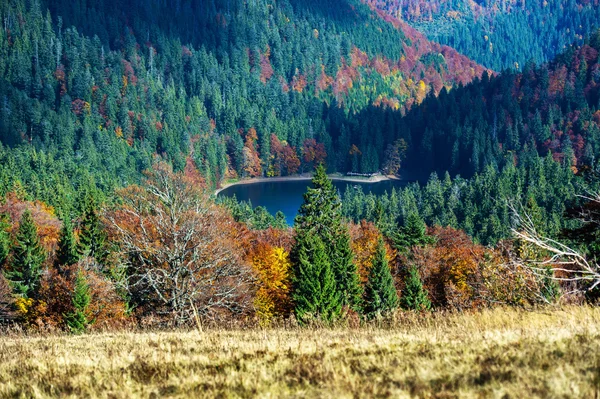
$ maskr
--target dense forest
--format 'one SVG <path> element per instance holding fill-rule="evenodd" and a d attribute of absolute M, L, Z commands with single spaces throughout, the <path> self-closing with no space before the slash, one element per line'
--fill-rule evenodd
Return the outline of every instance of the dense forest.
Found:
<path fill-rule="evenodd" d="M 600 10 L 596 0 L 551 0 L 547 1 L 497 0 L 468 1 L 463 0 L 365 0 L 366 3 L 395 18 L 405 21 L 434 41 L 454 48 L 461 53 L 493 70 L 515 69 L 520 70 L 529 60 L 539 64 L 550 61 L 558 54 L 573 45 L 581 45 L 586 37 L 599 27 Z"/>
<path fill-rule="evenodd" d="M 0 320 L 15 320 L 26 327 L 80 333 L 90 328 L 178 326 L 204 322 L 252 324 L 294 319 L 298 323 L 380 319 L 400 309 L 417 311 L 477 309 L 501 304 L 526 307 L 555 302 L 564 292 L 572 302 L 597 301 L 595 274 L 562 268 L 558 272 L 542 262 L 555 250 L 538 235 L 564 240 L 590 259 L 597 256 L 596 207 L 599 198 L 577 196 L 598 190 L 600 139 L 600 31 L 545 64 L 525 63 L 519 72 L 493 73 L 448 47 L 431 42 L 408 24 L 356 0 L 338 1 L 265 0 L 74 1 L 9 0 L 0 4 Z M 292 229 L 283 215 L 211 195 L 225 179 L 282 176 L 315 171 Z M 377 198 L 350 187 L 341 197 L 326 174 L 335 171 L 430 177 Z M 555 258 L 568 262 L 570 253 Z"/>
<path fill-rule="evenodd" d="M 79 187 L 96 186 L 103 192 L 139 180 L 140 172 L 148 168 L 156 155 L 168 160 L 179 171 L 192 162 L 200 169 L 208 184 L 215 187 L 225 177 L 293 174 L 310 169 L 329 155 L 331 171 L 348 158 L 345 139 L 329 135 L 327 109 L 337 109 L 349 116 L 375 103 L 379 108 L 404 109 L 422 101 L 429 92 L 439 93 L 443 87 L 467 83 L 483 73 L 483 69 L 451 49 L 433 45 L 414 32 L 412 36 L 373 16 L 368 7 L 358 3 L 300 2 L 171 2 L 90 3 L 50 2 L 47 6 L 35 1 L 12 1 L 1 4 L 3 27 L 0 38 L 1 158 L 1 192 L 6 192 L 19 179 L 32 196 L 64 208 L 84 190 Z M 370 158 L 361 169 L 378 170 L 385 142 L 362 149 Z M 342 154 L 341 160 L 333 160 L 335 154 Z"/>

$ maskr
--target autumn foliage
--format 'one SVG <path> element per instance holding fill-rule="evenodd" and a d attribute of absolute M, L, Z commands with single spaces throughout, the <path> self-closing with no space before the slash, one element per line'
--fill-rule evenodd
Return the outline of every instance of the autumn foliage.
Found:
<path fill-rule="evenodd" d="M 244 147 L 243 151 L 244 163 L 244 172 L 250 177 L 259 177 L 262 173 L 262 167 L 260 157 L 258 151 L 258 146 L 256 142 L 258 140 L 257 131 L 253 128 L 249 128 L 246 134 Z"/>
<path fill-rule="evenodd" d="M 211 202 L 201 189 L 192 184 L 185 175 L 173 173 L 172 169 L 164 164 L 158 164 L 149 172 L 143 186 L 131 186 L 118 192 L 123 204 L 108 214 L 107 219 L 112 240 L 119 245 L 122 256 L 121 262 L 127 267 L 126 288 L 138 308 L 138 312 L 141 317 L 154 314 L 177 323 L 188 323 L 199 315 L 216 319 L 228 313 L 239 314 L 247 311 L 248 289 L 251 273 L 244 260 L 237 229 L 231 216 Z"/>
<path fill-rule="evenodd" d="M 256 247 L 251 256 L 252 265 L 258 277 L 258 288 L 254 302 L 255 309 L 261 323 L 268 324 L 273 318 L 278 317 L 287 316 L 291 310 L 291 300 L 290 296 L 291 282 L 290 278 L 291 264 L 289 258 L 289 253 L 283 248 L 261 243 Z"/>
<path fill-rule="evenodd" d="M 54 209 L 41 201 L 30 201 L 24 200 L 17 192 L 11 192 L 6 195 L 4 203 L 0 204 L 0 215 L 6 215 L 10 222 L 9 233 L 13 235 L 18 227 L 18 223 L 25 211 L 29 210 L 37 227 L 41 243 L 45 250 L 50 252 L 56 249 L 59 233 L 61 228 L 61 224 L 55 214 Z"/>
<path fill-rule="evenodd" d="M 284 141 L 280 141 L 276 135 L 272 133 L 271 138 L 271 164 L 268 172 L 270 176 L 293 175 L 299 170 L 301 163 L 294 147 L 292 147 Z"/>

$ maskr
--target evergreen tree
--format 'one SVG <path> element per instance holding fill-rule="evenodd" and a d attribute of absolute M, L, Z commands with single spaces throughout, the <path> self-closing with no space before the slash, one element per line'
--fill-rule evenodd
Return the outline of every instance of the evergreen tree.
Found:
<path fill-rule="evenodd" d="M 311 236 L 317 236 L 323 244 L 335 276 L 336 288 L 342 305 L 357 308 L 361 297 L 361 292 L 357 268 L 353 258 L 348 230 L 342 220 L 341 213 L 341 203 L 337 192 L 332 182 L 327 176 L 324 165 L 319 165 L 312 180 L 312 186 L 304 195 L 304 201 L 295 220 L 296 244 L 292 250 L 291 257 L 293 262 L 298 263 L 299 259 L 298 253 L 300 245 Z"/>
<path fill-rule="evenodd" d="M 392 311 L 398 307 L 399 301 L 393 278 L 389 266 L 385 246 L 382 238 L 379 238 L 376 253 L 369 274 L 364 294 L 364 312 L 367 317 L 372 317 Z"/>
<path fill-rule="evenodd" d="M 344 225 L 337 237 L 337 241 L 334 241 L 334 245 L 331 257 L 332 261 L 332 267 L 334 272 L 338 290 L 340 295 L 343 306 L 349 306 L 355 310 L 359 310 L 361 303 L 362 290 L 361 288 L 357 265 L 354 261 L 354 255 L 351 248 L 351 239 L 347 229 Z"/>
<path fill-rule="evenodd" d="M 81 222 L 81 230 L 79 238 L 79 252 L 81 256 L 90 256 L 101 262 L 105 255 L 105 249 L 106 235 L 101 224 L 96 204 L 96 202 L 92 196 L 87 196 Z"/>
<path fill-rule="evenodd" d="M 288 227 L 284 212 L 278 211 L 275 216 L 275 220 L 274 227 L 282 229 L 286 229 Z"/>
<path fill-rule="evenodd" d="M 79 334 L 85 332 L 87 328 L 92 322 L 88 314 L 88 310 L 91 300 L 90 288 L 83 272 L 80 270 L 76 276 L 73 294 L 73 306 L 74 310 L 71 314 L 65 315 L 65 321 L 72 333 Z"/>
<path fill-rule="evenodd" d="M 0 269 L 9 255 L 10 245 L 10 238 L 8 233 L 4 230 L 0 228 Z"/>
<path fill-rule="evenodd" d="M 332 321 L 340 315 L 342 306 L 340 295 L 336 287 L 335 277 L 323 241 L 317 236 L 306 236 L 296 243 L 297 262 L 293 266 L 293 298 L 295 306 L 295 313 L 299 320 L 304 321 L 314 316 L 326 321 Z"/>
<path fill-rule="evenodd" d="M 423 286 L 416 267 L 412 266 L 409 269 L 407 278 L 405 282 L 405 286 L 402 292 L 400 300 L 400 306 L 406 310 L 414 310 L 419 311 L 431 309 L 431 303 L 427 297 L 427 293 Z"/>
<path fill-rule="evenodd" d="M 411 212 L 406 219 L 405 225 L 400 227 L 392 237 L 394 247 L 401 252 L 406 252 L 412 247 L 426 245 L 432 243 L 432 238 L 427 236 L 426 231 L 426 225 L 422 218 L 415 212 Z"/>
<path fill-rule="evenodd" d="M 59 238 L 58 247 L 56 254 L 55 266 L 57 267 L 73 265 L 79 261 L 79 254 L 77 245 L 70 220 L 66 218 L 63 223 Z"/>
<path fill-rule="evenodd" d="M 46 258 L 46 253 L 40 243 L 36 225 L 30 212 L 28 210 L 23 213 L 12 251 L 13 254 L 10 269 L 5 274 L 5 276 L 12 286 L 15 293 L 26 298 L 32 298 L 36 293 L 39 283 L 42 271 L 42 265 Z"/>

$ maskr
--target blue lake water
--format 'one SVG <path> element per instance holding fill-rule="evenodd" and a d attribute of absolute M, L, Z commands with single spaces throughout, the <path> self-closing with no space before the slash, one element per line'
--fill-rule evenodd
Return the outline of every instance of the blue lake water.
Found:
<path fill-rule="evenodd" d="M 250 201 L 254 207 L 259 206 L 265 207 L 273 216 L 277 211 L 281 211 L 285 214 L 288 225 L 292 226 L 297 212 L 303 201 L 303 195 L 311 184 L 311 180 L 292 180 L 290 181 L 281 181 L 271 182 L 267 181 L 250 184 L 233 185 L 220 192 L 218 195 L 231 197 L 234 196 L 240 201 Z M 343 194 L 348 186 L 360 186 L 365 193 L 371 192 L 378 195 L 386 192 L 390 192 L 394 187 L 397 189 L 405 186 L 411 182 L 407 181 L 390 180 L 374 183 L 358 183 L 342 181 L 334 181 L 335 187 Z"/>

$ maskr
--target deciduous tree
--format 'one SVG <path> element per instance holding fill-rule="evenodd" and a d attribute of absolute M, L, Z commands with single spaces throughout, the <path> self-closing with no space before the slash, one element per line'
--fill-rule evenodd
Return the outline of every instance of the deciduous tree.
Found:
<path fill-rule="evenodd" d="M 220 312 L 242 313 L 249 308 L 249 283 L 252 279 L 251 270 L 244 261 L 233 219 L 209 200 L 208 195 L 189 183 L 183 175 L 174 173 L 166 164 L 157 164 L 148 174 L 143 186 L 131 186 L 119 192 L 122 205 L 107 215 L 111 228 L 112 239 L 119 245 L 123 255 L 123 262 L 128 268 L 128 289 L 133 301 L 146 310 L 173 317 L 178 323 L 186 323 L 193 319 L 196 312 L 203 316 L 217 317 Z"/>

